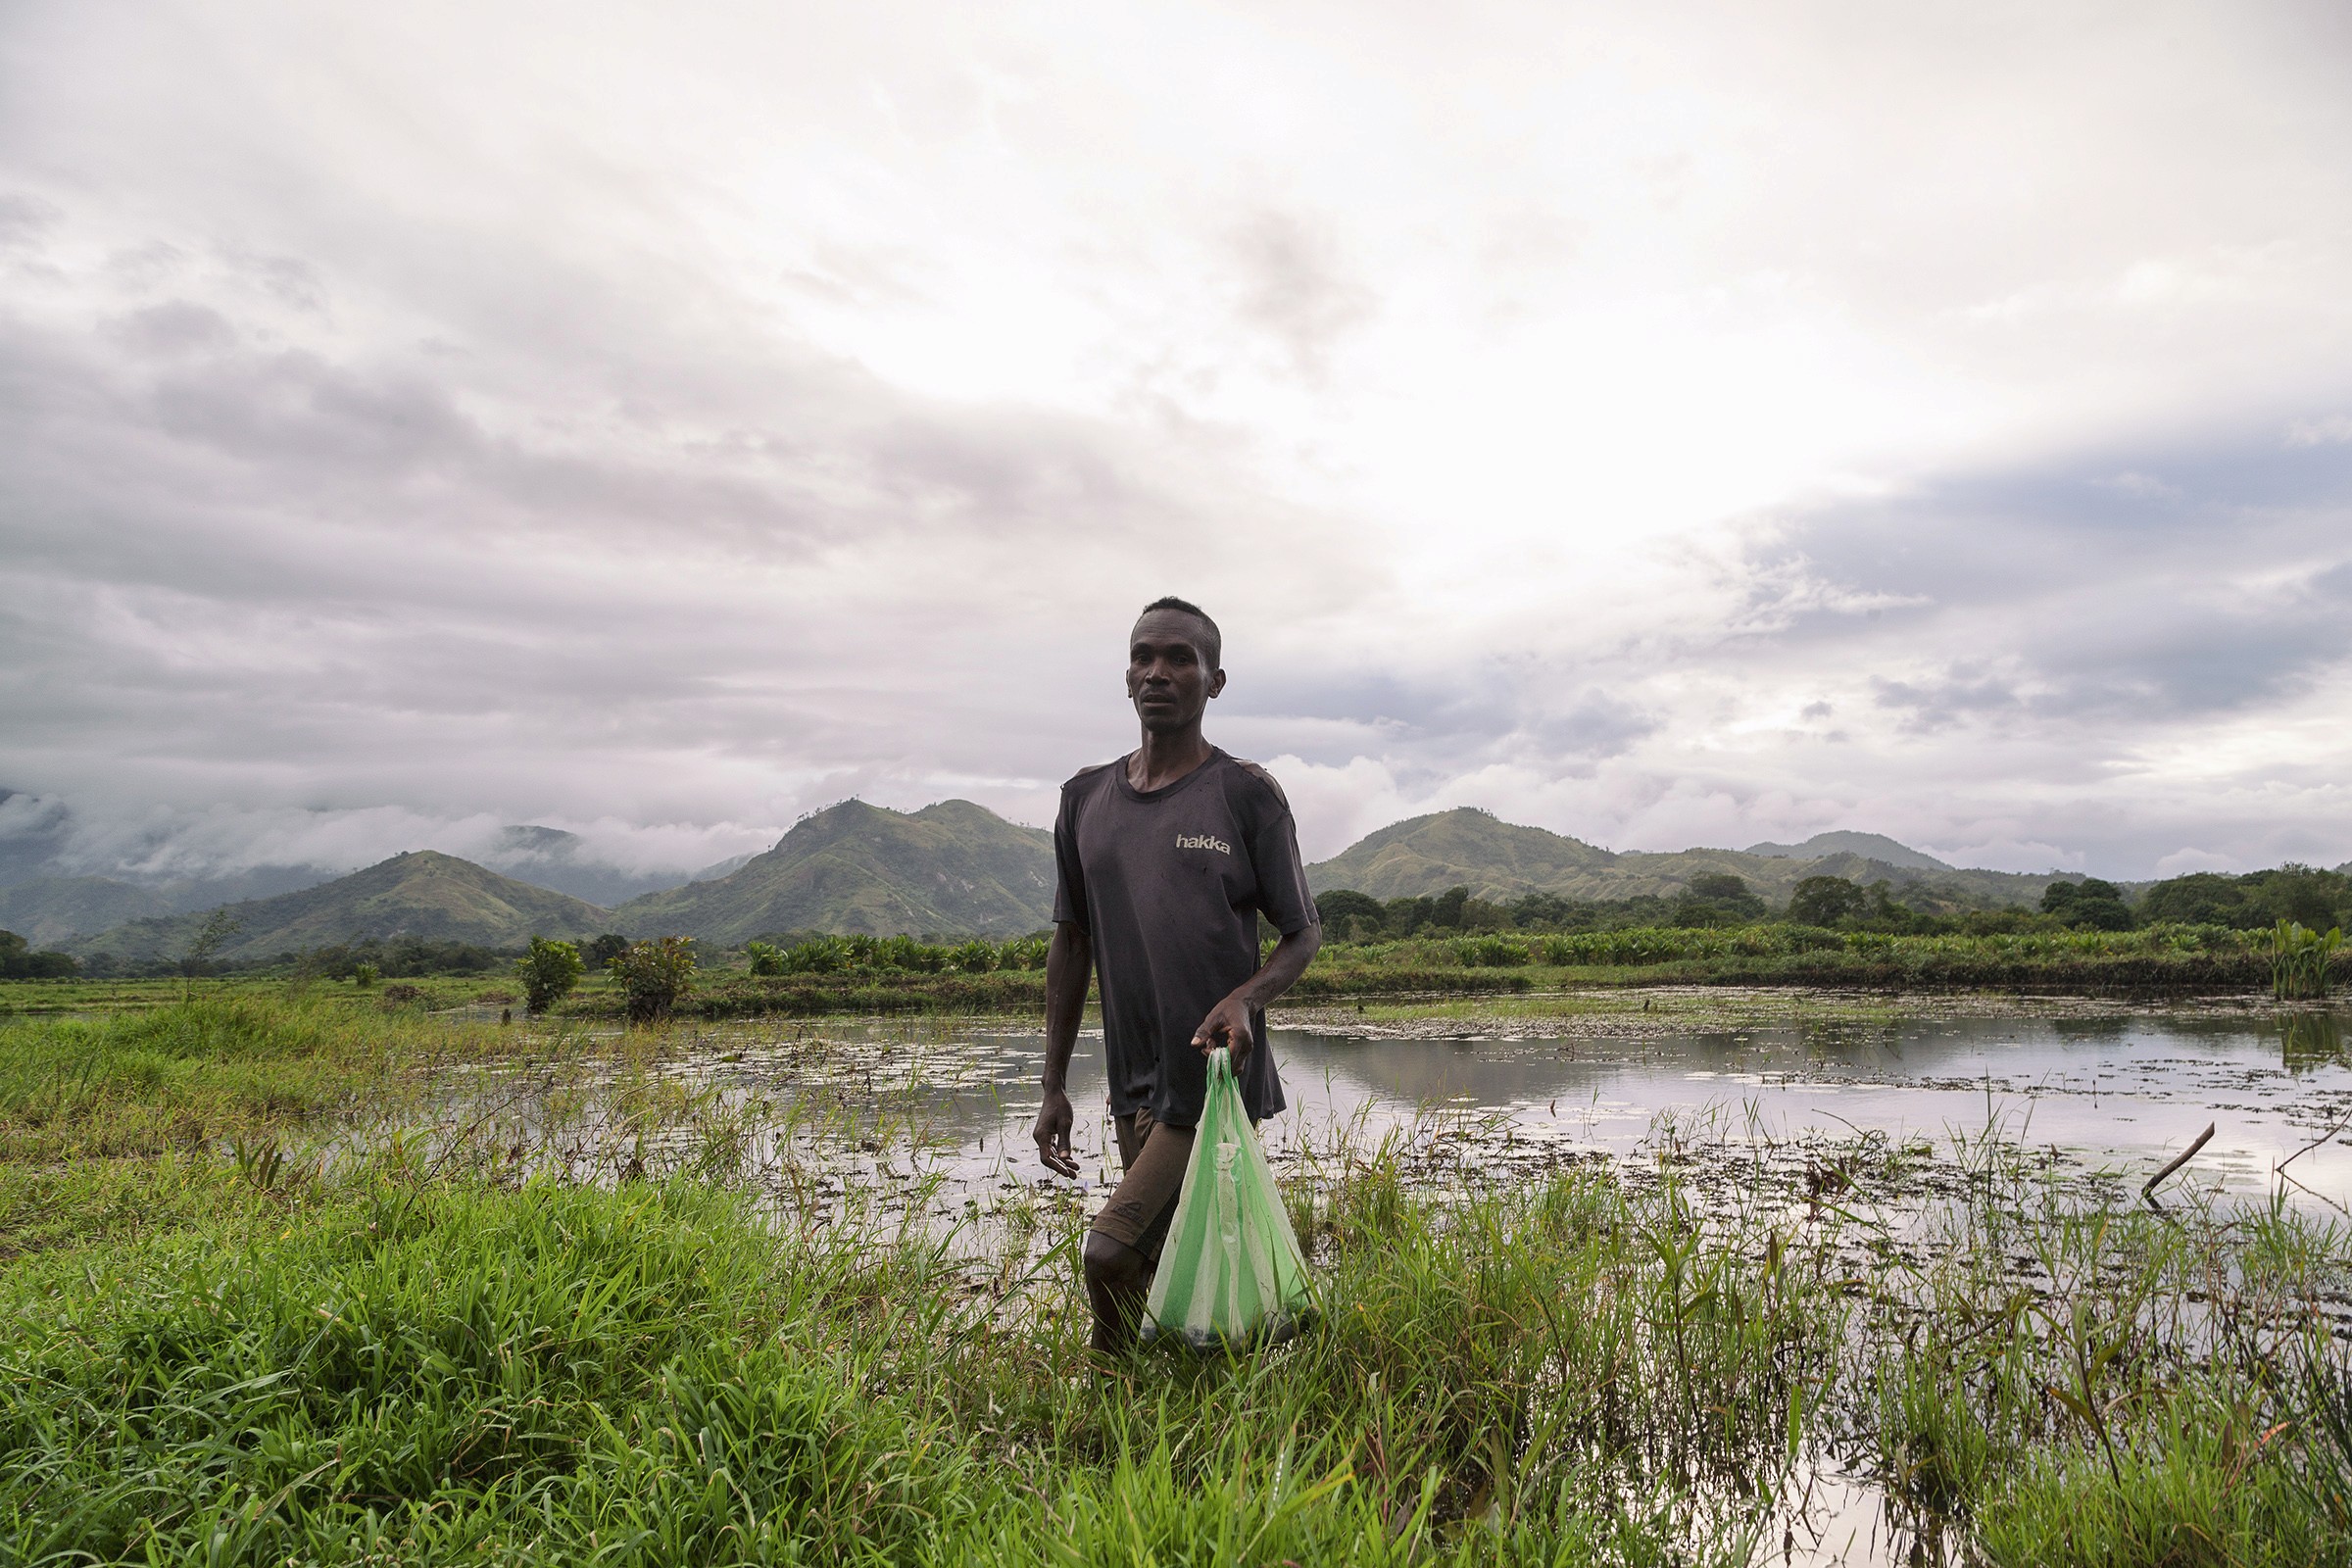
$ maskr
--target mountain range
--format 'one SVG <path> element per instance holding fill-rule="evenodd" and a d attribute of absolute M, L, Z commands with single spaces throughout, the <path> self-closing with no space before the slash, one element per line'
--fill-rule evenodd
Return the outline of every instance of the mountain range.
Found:
<path fill-rule="evenodd" d="M 408 852 L 326 884 L 270 898 L 220 906 L 236 923 L 233 932 L 217 951 L 217 957 L 232 961 L 266 959 L 284 953 L 373 938 L 408 937 L 500 948 L 519 946 L 531 936 L 585 937 L 610 928 L 609 911 L 585 901 L 503 876 L 462 858 L 430 851 Z M 139 919 L 63 945 L 79 957 L 104 952 L 134 962 L 183 956 L 210 916 L 208 911 Z"/>
<path fill-rule="evenodd" d="M 1885 879 L 1905 889 L 1903 899 L 1936 910 L 2035 904 L 2053 876 L 1958 868 L 1878 834 L 1828 832 L 1798 845 L 1758 844 L 1745 851 L 1703 848 L 1675 852 L 1612 852 L 1544 829 L 1508 823 L 1473 807 L 1404 820 L 1373 832 L 1338 856 L 1305 868 L 1316 893 L 1348 887 L 1382 899 L 1428 894 L 1462 884 L 1474 897 L 1497 903 L 1535 892 L 1592 901 L 1673 895 L 1701 873 L 1735 874 L 1770 903 L 1785 903 L 1798 881 L 1809 876 L 1833 874 L 1867 884 Z"/>
<path fill-rule="evenodd" d="M 764 934 L 813 930 L 844 933 L 1018 935 L 1051 923 L 1054 876 L 1051 834 L 1012 823 L 974 803 L 951 799 L 907 814 L 852 800 L 806 817 L 769 849 L 726 876 L 633 900 L 613 909 L 614 928 L 632 935 L 678 933 L 734 944 Z"/>
<path fill-rule="evenodd" d="M 313 888 L 227 906 L 238 927 L 219 956 L 243 960 L 349 941 L 410 937 L 513 949 L 534 935 L 576 937 L 614 930 L 632 936 L 681 934 L 730 947 L 759 936 L 811 932 L 1014 935 L 1050 924 L 1054 878 L 1051 835 L 954 799 L 906 813 L 850 800 L 805 818 L 768 850 L 715 875 L 605 906 L 440 853 L 416 851 Z M 1784 902 L 1800 878 L 1823 874 L 1895 883 L 1906 901 L 1935 910 L 2035 903 L 2052 877 L 1958 868 L 1879 835 L 1832 832 L 1796 845 L 1619 853 L 1467 808 L 1415 817 L 1373 832 L 1338 856 L 1305 868 L 1315 892 L 1350 888 L 1384 899 L 1464 887 L 1494 903 L 1537 891 L 1582 901 L 1676 894 L 1701 873 L 1735 873 L 1770 902 Z M 83 877 L 29 884 L 55 913 L 98 934 L 61 938 L 14 922 L 24 888 L 0 890 L 0 925 L 86 957 L 102 953 L 138 962 L 183 955 L 205 917 L 139 904 L 149 891 Z M 539 860 L 561 859 L 567 848 L 558 841 Z"/>

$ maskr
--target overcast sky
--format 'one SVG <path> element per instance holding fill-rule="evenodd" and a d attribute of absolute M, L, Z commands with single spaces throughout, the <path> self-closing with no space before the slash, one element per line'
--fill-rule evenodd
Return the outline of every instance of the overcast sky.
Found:
<path fill-rule="evenodd" d="M 0 784 L 71 802 L 92 865 L 135 843 L 151 863 L 358 862 L 425 843 L 463 851 L 508 821 L 576 828 L 622 863 L 695 865 L 765 843 L 803 811 L 850 795 L 904 808 L 956 795 L 1043 823 L 1060 778 L 1133 744 L 1119 684 L 1124 630 L 1144 599 L 1182 592 L 1223 621 L 1230 681 L 1211 737 L 1276 768 L 1316 858 L 1399 815 L 1468 803 L 1623 850 L 1878 829 L 1968 863 L 2135 876 L 2352 857 L 2352 11 L 2336 3 L 1126 6 L 14 3 L 0 9 Z"/>

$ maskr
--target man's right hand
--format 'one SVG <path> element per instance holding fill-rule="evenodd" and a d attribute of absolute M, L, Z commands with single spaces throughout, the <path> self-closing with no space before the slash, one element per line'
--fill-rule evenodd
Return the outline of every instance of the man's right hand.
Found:
<path fill-rule="evenodd" d="M 1075 1117 L 1066 1092 L 1058 1089 L 1048 1089 L 1035 1124 L 1034 1135 L 1041 1158 L 1048 1168 L 1062 1176 L 1075 1178 L 1080 1171 L 1071 1150 L 1071 1134 Z"/>

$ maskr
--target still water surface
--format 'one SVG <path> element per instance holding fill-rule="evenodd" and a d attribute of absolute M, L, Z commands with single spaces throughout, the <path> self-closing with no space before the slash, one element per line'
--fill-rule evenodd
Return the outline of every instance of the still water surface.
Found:
<path fill-rule="evenodd" d="M 1375 1038 L 1275 1028 L 1270 1037 L 1292 1107 L 1265 1128 L 1274 1151 L 1326 1144 L 1344 1126 L 1368 1135 L 1428 1124 L 1428 1112 L 1468 1113 L 1508 1128 L 1512 1146 L 1640 1159 L 1652 1155 L 1667 1121 L 1740 1140 L 1793 1143 L 1870 1135 L 1948 1149 L 1955 1134 L 1977 1139 L 1988 1130 L 2086 1171 L 2110 1171 L 2136 1186 L 2211 1123 L 2216 1133 L 2183 1177 L 2239 1198 L 2283 1192 L 2291 1202 L 2351 1204 L 2352 1028 L 2335 1014 L 2225 1015 L 2150 1012 L 2101 1018 L 1968 1017 L 1659 1032 L 1638 1041 L 1563 1032 L 1554 1038 Z M 981 1032 L 910 1045 L 934 1131 L 957 1151 L 936 1169 L 956 1181 L 1043 1177 L 1029 1139 L 1044 1043 L 1038 1034 Z M 1100 1035 L 1083 1038 L 1070 1076 L 1085 1189 L 1117 1179 L 1105 1133 Z"/>

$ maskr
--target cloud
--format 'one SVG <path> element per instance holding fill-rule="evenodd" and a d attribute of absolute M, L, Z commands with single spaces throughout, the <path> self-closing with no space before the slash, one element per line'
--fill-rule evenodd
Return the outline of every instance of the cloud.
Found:
<path fill-rule="evenodd" d="M 2352 443 L 2352 415 L 2339 414 L 2294 420 L 2286 427 L 2285 444 L 2291 447 L 2303 447 Z"/>
<path fill-rule="evenodd" d="M 516 821 L 579 831 L 613 864 L 670 870 L 719 859 L 847 793 L 905 807 L 955 794 L 1044 821 L 1060 776 L 1133 744 L 1115 665 L 1133 608 L 1167 590 L 1209 603 L 1227 628 L 1234 688 L 1215 712 L 1225 743 L 1282 767 L 1318 854 L 1396 814 L 1472 803 L 1624 849 L 1752 842 L 1854 825 L 1995 858 L 2137 874 L 2178 854 L 2343 859 L 2352 441 L 2344 440 L 2352 203 L 2330 151 L 2352 131 L 2343 25 L 2320 7 L 2243 18 L 2174 6 L 2128 36 L 2073 13 L 1659 12 L 1061 9 L 1029 17 L 896 3 L 813 17 L 745 6 L 680 15 L 491 4 L 466 22 L 252 2 L 220 7 L 25 4 L 0 26 L 0 783 L 67 801 L 91 868 L 356 862 L 403 847 L 485 848 Z"/>
<path fill-rule="evenodd" d="M 2159 876 L 2170 877 L 2198 872 L 2242 870 L 2230 857 L 2192 848 L 2183 848 L 2159 858 L 2155 863 L 2155 869 Z"/>
<path fill-rule="evenodd" d="M 1295 373 L 1318 382 L 1329 373 L 1331 357 L 1344 337 L 1370 318 L 1378 304 L 1372 292 L 1348 272 L 1330 228 L 1294 213 L 1268 210 L 1252 214 L 1234 227 L 1228 242 L 1240 282 L 1235 312 L 1242 321 L 1273 338 L 1286 352 Z"/>

